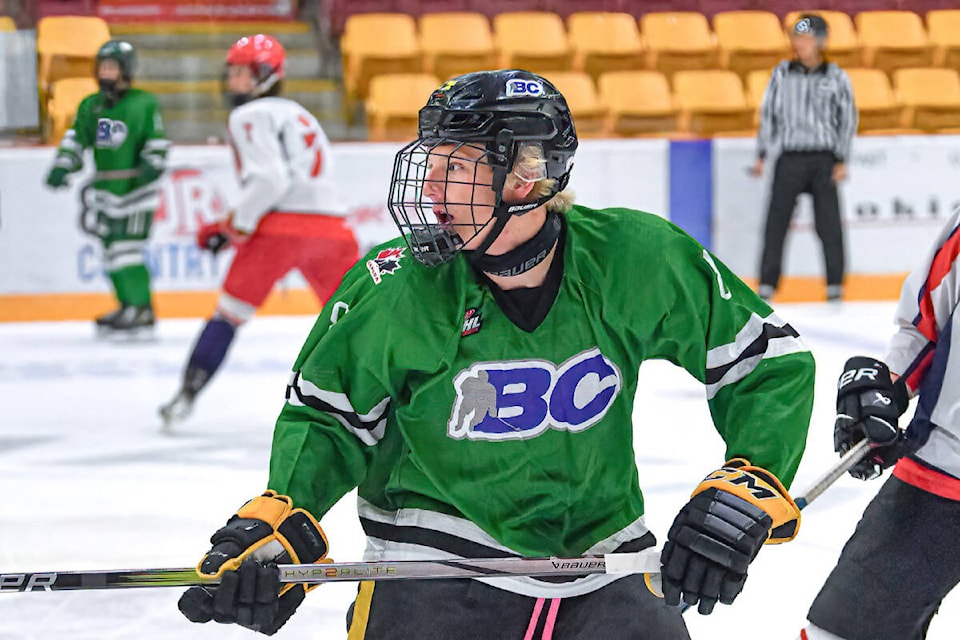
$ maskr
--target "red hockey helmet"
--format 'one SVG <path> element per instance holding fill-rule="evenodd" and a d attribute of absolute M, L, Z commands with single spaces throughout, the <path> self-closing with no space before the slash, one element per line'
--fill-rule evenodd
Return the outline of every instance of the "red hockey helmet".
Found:
<path fill-rule="evenodd" d="M 251 93 L 251 97 L 261 96 L 284 77 L 285 50 L 279 41 L 271 35 L 258 34 L 251 36 L 245 36 L 239 39 L 228 51 L 226 62 L 227 66 L 232 65 L 247 66 L 251 71 L 254 82 L 254 88 Z"/>

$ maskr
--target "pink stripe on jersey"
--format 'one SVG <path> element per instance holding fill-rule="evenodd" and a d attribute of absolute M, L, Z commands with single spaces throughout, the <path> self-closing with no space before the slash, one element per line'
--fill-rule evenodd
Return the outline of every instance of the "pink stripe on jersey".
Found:
<path fill-rule="evenodd" d="M 535 604 L 533 612 L 523 640 L 533 640 L 537 625 L 545 600 L 544 598 L 538 598 Z"/>
<path fill-rule="evenodd" d="M 541 640 L 552 640 L 552 635 L 556 621 L 561 599 L 555 598 L 551 600 L 543 634 Z"/>

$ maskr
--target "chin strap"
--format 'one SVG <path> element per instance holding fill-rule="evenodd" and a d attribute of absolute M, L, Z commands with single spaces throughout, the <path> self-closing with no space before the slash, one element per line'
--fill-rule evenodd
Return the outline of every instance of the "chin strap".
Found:
<path fill-rule="evenodd" d="M 494 225 L 479 248 L 473 251 L 464 251 L 471 263 L 480 270 L 491 275 L 505 277 L 518 275 L 528 271 L 544 261 L 556 243 L 562 227 L 560 215 L 554 212 L 548 212 L 544 224 L 533 237 L 519 246 L 501 255 L 488 255 L 485 250 L 501 233 L 508 219 L 517 212 L 509 210 L 518 207 L 523 207 L 527 211 L 543 203 L 536 202 L 525 204 L 500 207 L 494 215 Z"/>

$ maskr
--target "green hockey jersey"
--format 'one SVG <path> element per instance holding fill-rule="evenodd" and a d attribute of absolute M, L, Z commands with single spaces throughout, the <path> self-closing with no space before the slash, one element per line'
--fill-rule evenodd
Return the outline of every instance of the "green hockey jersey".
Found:
<path fill-rule="evenodd" d="M 95 179 L 94 186 L 100 198 L 109 205 L 135 199 L 138 191 L 152 189 L 151 183 L 162 173 L 170 143 L 166 140 L 163 123 L 156 98 L 152 93 L 131 87 L 113 106 L 108 106 L 100 93 L 90 94 L 79 104 L 73 127 L 65 133 L 59 147 L 55 164 L 74 172 L 82 169 L 84 150 L 92 149 L 97 173 L 106 179 Z"/>
<path fill-rule="evenodd" d="M 679 228 L 656 216 L 628 209 L 591 210 L 577 205 L 566 215 L 561 288 L 543 323 L 528 333 L 509 321 L 462 254 L 444 266 L 426 268 L 415 261 L 400 238 L 374 249 L 345 276 L 341 286 L 323 309 L 296 362 L 273 440 L 269 486 L 320 517 L 351 488 L 359 487 L 359 515 L 368 539 L 367 560 L 521 555 L 567 557 L 638 549 L 653 543 L 643 522 L 644 504 L 635 461 L 633 412 L 639 366 L 647 359 L 665 359 L 684 368 L 704 384 L 715 427 L 726 443 L 726 458 L 745 457 L 790 485 L 804 448 L 813 399 L 814 363 L 795 331 L 720 262 Z M 616 578 L 597 574 L 558 585 L 530 579 L 499 579 L 494 585 L 534 596 L 579 595 Z"/>

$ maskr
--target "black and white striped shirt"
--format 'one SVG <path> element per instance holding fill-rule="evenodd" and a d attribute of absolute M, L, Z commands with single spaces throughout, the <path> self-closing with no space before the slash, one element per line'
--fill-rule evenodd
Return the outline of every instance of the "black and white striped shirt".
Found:
<path fill-rule="evenodd" d="M 797 61 L 783 61 L 774 70 L 764 95 L 761 108 L 761 122 L 758 138 L 758 157 L 763 158 L 769 154 L 784 151 L 831 151 L 839 163 L 849 158 L 850 145 L 858 124 L 858 114 L 849 77 L 838 65 L 826 62 L 810 70 Z"/>

